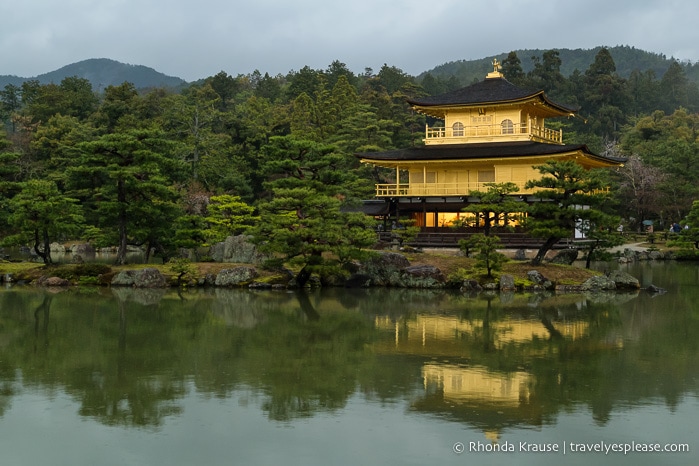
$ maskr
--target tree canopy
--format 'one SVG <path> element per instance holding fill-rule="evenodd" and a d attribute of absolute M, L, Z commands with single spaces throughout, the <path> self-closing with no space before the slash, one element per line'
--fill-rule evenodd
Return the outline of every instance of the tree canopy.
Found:
<path fill-rule="evenodd" d="M 76 233 L 100 245 L 118 245 L 122 262 L 128 245 L 141 245 L 165 258 L 181 247 L 196 247 L 252 227 L 277 254 L 300 261 L 300 267 L 337 266 L 370 242 L 371 221 L 347 213 L 359 200 L 373 197 L 373 184 L 389 181 L 392 173 L 359 164 L 354 153 L 391 150 L 422 144 L 426 117 L 411 111 L 405 99 L 450 91 L 466 84 L 456 73 L 446 76 L 435 71 L 418 78 L 388 64 L 356 75 L 337 59 L 321 70 L 306 66 L 282 76 L 258 72 L 233 77 L 223 72 L 177 90 L 154 88 L 144 91 L 127 82 L 95 92 L 85 79 L 70 77 L 55 85 L 30 81 L 0 89 L 0 198 L 3 238 L 21 238 L 32 244 L 29 206 L 24 203 L 30 191 L 51 193 L 74 220 L 84 219 L 82 231 L 71 233 L 72 219 L 53 220 L 47 237 L 61 241 Z M 623 209 L 593 220 L 599 226 L 622 214 L 624 223 L 639 229 L 645 219 L 663 224 L 684 219 L 699 196 L 694 180 L 699 176 L 697 137 L 699 98 L 696 83 L 687 76 L 695 68 L 673 61 L 662 73 L 655 64 L 636 70 L 621 69 L 612 56 L 620 51 L 601 48 L 587 67 L 570 70 L 571 54 L 556 49 L 521 57 L 511 51 L 503 61 L 504 77 L 521 87 L 543 89 L 555 101 L 581 107 L 581 117 L 558 122 L 569 142 L 585 143 L 594 151 L 628 157 L 627 165 L 615 172 L 612 180 L 603 185 L 589 172 L 577 172 L 574 167 L 547 165 L 540 167 L 547 176 L 537 185 L 544 199 L 531 215 L 531 233 L 549 239 L 566 236 L 574 225 L 581 194 L 588 205 L 597 206 L 596 190 L 603 188 Z M 486 227 L 516 211 L 506 186 L 493 187 L 486 192 L 474 193 L 484 201 L 468 209 L 486 219 Z M 565 192 L 564 198 L 550 193 Z"/>

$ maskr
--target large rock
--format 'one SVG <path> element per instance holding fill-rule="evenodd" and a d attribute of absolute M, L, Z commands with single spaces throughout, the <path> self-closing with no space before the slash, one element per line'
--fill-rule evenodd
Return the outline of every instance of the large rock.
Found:
<path fill-rule="evenodd" d="M 251 236 L 245 235 L 240 235 L 236 236 L 229 236 L 223 243 L 218 243 L 211 248 L 211 257 L 217 262 L 243 263 L 248 264 L 260 264 L 268 257 L 258 251 L 257 247 L 250 240 Z"/>
<path fill-rule="evenodd" d="M 67 251 L 66 250 L 65 246 L 59 243 L 55 242 L 54 242 L 49 245 L 50 251 L 52 253 L 56 253 L 63 254 Z"/>
<path fill-rule="evenodd" d="M 75 255 L 79 255 L 83 257 L 95 257 L 95 250 L 91 244 L 87 243 L 81 243 L 79 244 L 74 244 L 71 248 L 71 253 Z"/>
<path fill-rule="evenodd" d="M 111 284 L 114 286 L 129 286 L 137 288 L 161 288 L 168 287 L 167 279 L 156 268 L 143 268 L 145 269 L 133 270 L 123 270 L 113 277 Z"/>
<path fill-rule="evenodd" d="M 511 291 L 515 290 L 515 281 L 513 276 L 508 274 L 502 274 L 500 277 L 500 282 L 499 286 L 501 291 Z"/>
<path fill-rule="evenodd" d="M 590 278 L 583 283 L 581 287 L 582 291 L 603 291 L 616 290 L 616 284 L 613 280 L 606 276 L 601 275 L 599 276 L 595 276 Z"/>
<path fill-rule="evenodd" d="M 553 283 L 537 270 L 529 270 L 527 274 L 528 279 L 535 284 L 534 289 L 549 289 L 553 288 Z"/>
<path fill-rule="evenodd" d="M 136 272 L 135 270 L 123 270 L 118 273 L 112 278 L 111 285 L 114 286 L 133 286 L 135 282 L 135 278 Z"/>
<path fill-rule="evenodd" d="M 617 270 L 610 273 L 609 277 L 615 284 L 617 289 L 636 290 L 640 289 L 640 285 L 639 280 L 627 273 L 622 271 Z"/>
<path fill-rule="evenodd" d="M 462 284 L 460 290 L 466 292 L 478 292 L 483 290 L 483 289 L 477 280 L 473 279 L 465 279 Z"/>
<path fill-rule="evenodd" d="M 248 284 L 255 278 L 258 276 L 257 270 L 255 268 L 246 266 L 241 266 L 230 269 L 222 269 L 217 275 L 215 281 L 215 285 L 224 287 L 241 286 Z"/>
<path fill-rule="evenodd" d="M 440 288 L 445 286 L 445 279 L 440 269 L 431 265 L 417 265 L 415 266 L 409 266 L 403 269 L 401 276 L 402 286 L 410 288 Z"/>
<path fill-rule="evenodd" d="M 391 252 L 380 252 L 361 265 L 359 273 L 365 275 L 371 276 L 372 284 L 378 286 L 403 286 L 401 276 L 403 269 L 409 267 L 410 263 L 406 257 L 400 254 Z"/>
<path fill-rule="evenodd" d="M 366 274 L 354 273 L 346 280 L 344 286 L 347 288 L 363 288 L 371 286 L 372 282 L 372 277 Z"/>
<path fill-rule="evenodd" d="M 554 264 L 572 265 L 575 260 L 577 259 L 578 255 L 578 250 L 574 249 L 566 249 L 558 252 L 555 256 L 551 258 L 550 262 Z"/>
<path fill-rule="evenodd" d="M 66 279 L 54 276 L 49 277 L 41 277 L 37 282 L 38 286 L 53 287 L 62 287 L 69 286 L 70 282 Z"/>

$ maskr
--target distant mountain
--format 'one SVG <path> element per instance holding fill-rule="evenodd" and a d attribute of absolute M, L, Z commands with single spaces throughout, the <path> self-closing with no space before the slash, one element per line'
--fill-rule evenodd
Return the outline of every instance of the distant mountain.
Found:
<path fill-rule="evenodd" d="M 0 76 L 0 88 L 4 88 L 8 84 L 19 86 L 25 81 L 36 80 L 43 84 L 53 83 L 58 84 L 66 77 L 77 77 L 86 79 L 90 81 L 95 91 L 101 91 L 111 85 L 119 85 L 125 82 L 130 82 L 138 89 L 142 89 L 158 87 L 175 88 L 185 85 L 186 81 L 180 78 L 168 76 L 153 69 L 145 66 L 125 64 L 111 59 L 101 58 L 99 59 L 89 59 L 65 66 L 57 70 L 30 78 L 22 78 L 15 76 Z"/>
<path fill-rule="evenodd" d="M 627 46 L 607 47 L 615 62 L 617 73 L 624 78 L 628 78 L 632 71 L 637 70 L 644 72 L 652 69 L 658 80 L 662 77 L 673 59 L 664 55 L 645 51 Z M 420 75 L 421 78 L 428 73 L 435 77 L 447 78 L 454 76 L 465 85 L 482 80 L 488 72 L 492 71 L 492 59 L 496 58 L 501 61 L 505 59 L 510 52 L 506 52 L 495 56 L 474 60 L 461 60 L 442 64 Z M 594 61 L 596 54 L 604 47 L 600 46 L 592 49 L 557 49 L 561 60 L 561 73 L 565 76 L 570 76 L 576 69 L 583 73 Z M 534 49 L 514 50 L 521 62 L 522 69 L 526 73 L 533 69 L 534 63 L 531 57 L 535 56 L 541 59 L 542 55 L 546 50 Z M 683 63 L 688 80 L 699 81 L 699 65 Z"/>

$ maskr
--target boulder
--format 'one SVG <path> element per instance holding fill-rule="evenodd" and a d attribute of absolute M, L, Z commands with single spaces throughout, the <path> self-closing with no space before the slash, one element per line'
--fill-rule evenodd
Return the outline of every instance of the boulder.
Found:
<path fill-rule="evenodd" d="M 627 273 L 622 271 L 617 270 L 610 273 L 609 278 L 611 280 L 615 283 L 617 289 L 636 290 L 640 289 L 640 285 L 639 280 Z"/>
<path fill-rule="evenodd" d="M 250 241 L 251 236 L 247 235 L 228 236 L 224 242 L 216 244 L 211 250 L 211 255 L 214 260 L 218 262 L 242 263 L 247 264 L 260 264 L 268 257 L 258 251 L 257 246 Z"/>
<path fill-rule="evenodd" d="M 440 269 L 431 265 L 416 265 L 403 268 L 401 276 L 403 286 L 410 288 L 441 288 L 445 286 L 445 279 Z"/>
<path fill-rule="evenodd" d="M 527 272 L 527 276 L 529 280 L 537 284 L 543 284 L 548 281 L 549 281 L 546 277 L 537 270 L 532 270 Z"/>
<path fill-rule="evenodd" d="M 572 265 L 575 260 L 577 259 L 578 255 L 578 250 L 574 249 L 567 249 L 565 250 L 561 250 L 550 259 L 550 263 L 557 264 Z"/>
<path fill-rule="evenodd" d="M 41 286 L 52 287 L 62 287 L 69 286 L 70 284 L 69 280 L 54 276 L 49 277 L 41 277 L 36 283 Z"/>
<path fill-rule="evenodd" d="M 527 276 L 529 280 L 535 284 L 534 289 L 549 289 L 553 288 L 553 283 L 537 270 L 532 270 L 527 272 Z"/>
<path fill-rule="evenodd" d="M 613 280 L 606 276 L 602 275 L 592 277 L 585 281 L 581 286 L 581 291 L 601 291 L 616 290 L 616 284 Z"/>
<path fill-rule="evenodd" d="M 461 291 L 482 291 L 483 288 L 481 286 L 478 282 L 477 280 L 471 279 L 468 279 L 464 280 L 461 287 Z"/>
<path fill-rule="evenodd" d="M 112 278 L 111 285 L 114 286 L 133 286 L 135 282 L 135 278 L 136 272 L 135 270 L 123 270 L 118 273 Z"/>
<path fill-rule="evenodd" d="M 255 268 L 247 266 L 241 266 L 228 269 L 222 269 L 217 275 L 215 281 L 215 285 L 225 287 L 248 285 L 252 280 L 258 276 L 257 270 Z"/>
<path fill-rule="evenodd" d="M 392 252 L 380 252 L 362 264 L 360 268 L 359 273 L 371 276 L 372 285 L 383 286 L 402 286 L 401 276 L 402 270 L 410 266 L 410 263 L 404 255 Z"/>
<path fill-rule="evenodd" d="M 73 255 L 79 255 L 83 257 L 94 257 L 96 252 L 92 245 L 88 243 L 82 243 L 78 244 L 75 244 L 70 248 Z"/>
<path fill-rule="evenodd" d="M 66 247 L 59 243 L 54 242 L 49 245 L 50 251 L 51 253 L 55 253 L 64 254 L 66 251 Z"/>
<path fill-rule="evenodd" d="M 660 251 L 650 251 L 648 254 L 650 260 L 661 260 L 665 259 L 665 255 Z"/>
<path fill-rule="evenodd" d="M 511 291 L 515 290 L 515 281 L 513 276 L 508 274 L 502 274 L 500 277 L 500 291 Z"/>
<path fill-rule="evenodd" d="M 114 286 L 129 286 L 137 288 L 163 288 L 168 287 L 167 279 L 156 268 L 143 268 L 145 269 L 133 270 L 125 270 L 120 272 L 113 277 L 111 284 Z"/>
<path fill-rule="evenodd" d="M 346 280 L 344 286 L 347 288 L 359 288 L 370 287 L 372 283 L 372 278 L 370 275 L 358 273 L 354 273 Z"/>

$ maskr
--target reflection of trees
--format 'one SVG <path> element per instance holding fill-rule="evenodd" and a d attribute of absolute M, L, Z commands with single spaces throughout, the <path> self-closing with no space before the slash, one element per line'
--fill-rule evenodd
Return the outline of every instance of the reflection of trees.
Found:
<path fill-rule="evenodd" d="M 689 299 L 672 292 L 653 299 L 643 294 L 636 298 L 570 296 L 490 295 L 466 296 L 459 293 L 418 290 L 325 290 L 300 296 L 284 292 L 233 290 L 197 290 L 179 297 L 173 292 L 161 292 L 158 296 L 97 290 L 70 291 L 48 296 L 35 290 L 0 292 L 0 417 L 19 387 L 15 374 L 21 373 L 22 384 L 44 388 L 49 393 L 62 389 L 80 402 L 80 413 L 108 424 L 156 426 L 181 410 L 178 400 L 192 387 L 205 396 L 226 397 L 240 388 L 252 389 L 262 398 L 262 407 L 273 420 L 288 420 L 342 407 L 357 389 L 369 397 L 387 401 L 412 398 L 412 409 L 469 423 L 490 432 L 514 425 L 539 425 L 552 422 L 559 411 L 581 403 L 590 407 L 597 422 L 604 423 L 618 404 L 633 404 L 660 395 L 674 407 L 688 390 L 697 390 L 699 344 L 696 340 L 698 315 Z M 469 396 L 467 390 L 425 381 L 427 364 L 437 371 L 465 377 L 483 372 L 486 380 L 509 380 L 522 396 L 503 403 Z M 428 333 L 410 336 L 426 318 L 456 324 L 437 338 Z M 536 334 L 517 335 L 522 322 L 533 324 Z"/>
<path fill-rule="evenodd" d="M 301 296 L 299 301 L 303 314 L 278 313 L 269 316 L 268 320 L 246 336 L 241 362 L 246 373 L 256 374 L 248 380 L 253 386 L 264 387 L 267 398 L 263 406 L 272 419 L 279 420 L 308 416 L 319 410 L 331 410 L 343 407 L 346 401 L 356 388 L 357 373 L 363 365 L 367 355 L 365 347 L 371 337 L 371 326 L 364 317 L 353 312 L 318 312 L 312 305 L 307 296 Z M 261 372 L 254 368 L 264 368 Z"/>
<path fill-rule="evenodd" d="M 200 392 L 224 397 L 240 385 L 255 387 L 265 394 L 264 406 L 272 419 L 288 419 L 342 406 L 357 387 L 357 375 L 369 354 L 366 348 L 371 338 L 371 321 L 356 312 L 337 309 L 330 312 L 316 309 L 313 297 L 282 293 L 218 290 L 214 293 L 196 293 L 183 300 L 174 293 L 149 294 L 147 290 L 124 289 L 89 293 L 65 293 L 54 296 L 27 293 L 0 309 L 0 324 L 9 318 L 15 331 L 6 345 L 0 345 L 0 397 L 5 405 L 9 403 L 15 368 L 21 368 L 24 384 L 44 387 L 51 392 L 61 388 L 79 401 L 81 414 L 111 425 L 159 426 L 163 418 L 181 412 L 177 400 L 184 396 L 192 379 Z"/>

